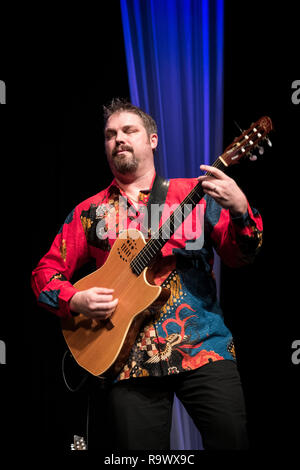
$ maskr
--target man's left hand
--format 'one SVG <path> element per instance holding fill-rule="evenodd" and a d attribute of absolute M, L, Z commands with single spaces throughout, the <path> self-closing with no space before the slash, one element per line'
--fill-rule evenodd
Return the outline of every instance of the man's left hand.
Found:
<path fill-rule="evenodd" d="M 202 186 L 205 193 L 209 195 L 224 208 L 228 209 L 233 217 L 237 217 L 246 213 L 248 204 L 247 199 L 245 195 L 233 179 L 228 176 L 222 171 L 214 167 L 206 165 L 200 165 L 201 170 L 209 172 L 212 176 L 203 175 L 198 177 L 198 180 L 202 182 Z"/>

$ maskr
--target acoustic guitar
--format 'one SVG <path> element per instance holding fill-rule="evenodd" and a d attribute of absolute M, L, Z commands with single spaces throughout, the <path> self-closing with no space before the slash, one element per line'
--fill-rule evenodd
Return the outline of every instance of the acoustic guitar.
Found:
<path fill-rule="evenodd" d="M 62 331 L 67 344 L 73 356 L 79 365 L 95 376 L 115 377 L 125 364 L 141 326 L 146 318 L 153 315 L 167 300 L 169 296 L 169 290 L 155 284 L 149 268 L 164 245 L 199 202 L 205 194 L 199 182 L 152 237 L 147 242 L 140 231 L 132 229 L 122 232 L 116 240 L 104 265 L 92 273 L 86 276 L 73 285 L 79 290 L 83 290 L 93 287 L 102 287 L 113 288 L 115 295 L 119 300 L 115 311 L 109 319 L 101 321 L 91 319 L 83 314 L 75 315 L 71 318 L 62 320 Z M 230 166 L 237 163 L 242 157 L 247 156 L 253 159 L 252 152 L 256 147 L 261 154 L 262 148 L 261 143 L 266 141 L 271 145 L 267 136 L 273 127 L 271 119 L 265 116 L 260 119 L 233 141 L 218 159 L 211 165 L 224 171 Z"/>

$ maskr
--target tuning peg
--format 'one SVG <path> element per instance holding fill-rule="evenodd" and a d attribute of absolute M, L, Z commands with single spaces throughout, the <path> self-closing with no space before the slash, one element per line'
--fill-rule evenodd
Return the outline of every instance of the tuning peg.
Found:
<path fill-rule="evenodd" d="M 234 119 L 233 121 L 235 125 L 239 131 L 239 132 L 243 133 L 243 131 L 239 125 Z"/>
<path fill-rule="evenodd" d="M 263 155 L 264 153 L 264 147 L 262 146 L 257 146 L 257 148 L 259 155 Z"/>
<path fill-rule="evenodd" d="M 252 161 L 256 161 L 257 160 L 257 156 L 253 154 L 249 153 L 249 160 Z"/>
<path fill-rule="evenodd" d="M 265 139 L 269 147 L 272 147 L 272 143 L 269 138 L 266 137 Z"/>

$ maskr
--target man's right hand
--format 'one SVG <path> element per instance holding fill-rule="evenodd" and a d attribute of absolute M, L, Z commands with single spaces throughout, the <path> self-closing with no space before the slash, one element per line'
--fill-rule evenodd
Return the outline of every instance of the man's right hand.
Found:
<path fill-rule="evenodd" d="M 113 299 L 113 294 L 114 290 L 106 288 L 98 287 L 94 287 L 86 290 L 79 291 L 71 298 L 69 303 L 71 311 L 77 313 L 81 313 L 85 315 L 90 318 L 93 318 L 99 320 L 103 320 L 109 318 L 112 314 L 116 308 L 118 302 L 117 298 Z"/>

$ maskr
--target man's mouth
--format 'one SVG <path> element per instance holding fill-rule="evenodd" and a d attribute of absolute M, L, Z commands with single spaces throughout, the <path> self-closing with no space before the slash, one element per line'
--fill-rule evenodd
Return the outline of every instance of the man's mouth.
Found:
<path fill-rule="evenodd" d="M 124 147 L 117 148 L 113 150 L 112 155 L 113 157 L 119 154 L 123 153 L 127 151 L 133 153 L 133 151 L 132 147 L 126 146 L 122 146 Z"/>

